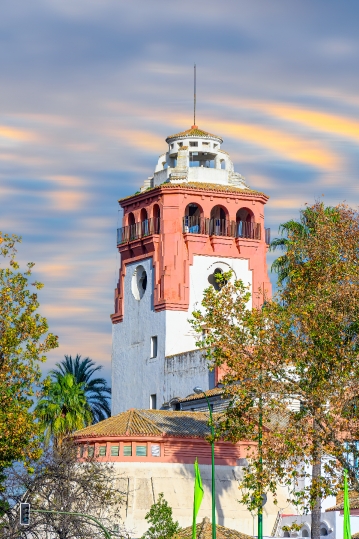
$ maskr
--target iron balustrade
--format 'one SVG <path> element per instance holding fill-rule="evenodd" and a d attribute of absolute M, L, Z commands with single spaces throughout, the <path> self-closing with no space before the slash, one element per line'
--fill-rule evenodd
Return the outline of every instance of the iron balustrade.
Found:
<path fill-rule="evenodd" d="M 235 237 L 239 238 L 259 240 L 261 239 L 261 226 L 259 223 L 242 221 L 236 221 L 236 235 Z"/>
<path fill-rule="evenodd" d="M 265 231 L 265 243 L 268 245 L 270 245 L 271 242 L 270 238 L 271 236 L 270 232 L 271 232 L 270 228 L 266 228 Z"/>
<path fill-rule="evenodd" d="M 211 236 L 222 236 L 247 239 L 261 240 L 261 227 L 260 223 L 241 221 L 232 221 L 221 219 L 211 219 L 192 216 L 183 216 L 183 233 L 198 234 L 205 234 Z M 270 229 L 265 229 L 265 240 L 269 245 L 270 239 Z"/>
<path fill-rule="evenodd" d="M 151 218 L 140 222 L 117 229 L 117 245 L 129 242 L 146 237 L 151 235 L 160 233 L 160 218 Z"/>
<path fill-rule="evenodd" d="M 184 216 L 183 219 L 183 233 L 202 234 L 208 234 L 207 225 L 207 220 L 200 217 L 194 216 Z"/>

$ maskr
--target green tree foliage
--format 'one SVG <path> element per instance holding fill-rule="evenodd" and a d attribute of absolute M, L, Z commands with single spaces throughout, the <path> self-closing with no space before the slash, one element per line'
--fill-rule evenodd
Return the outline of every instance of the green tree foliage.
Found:
<path fill-rule="evenodd" d="M 52 437 L 56 447 L 60 447 L 64 438 L 73 432 L 91 424 L 92 420 L 92 414 L 86 398 L 83 383 L 78 384 L 72 374 L 68 373 L 52 381 L 48 378 L 44 380 L 41 397 L 36 406 L 35 413 L 44 429 L 46 444 Z"/>
<path fill-rule="evenodd" d="M 319 202 L 302 212 L 299 224 L 304 226 L 310 214 L 310 231 L 303 233 L 303 226 L 293 226 L 287 229 L 285 276 L 280 281 L 277 295 L 271 300 L 267 300 L 262 308 L 249 308 L 249 287 L 229 275 L 217 276 L 225 284 L 216 291 L 211 287 L 205 291 L 202 307 L 194 313 L 194 327 L 200 335 L 204 326 L 207 330 L 206 337 L 198 345 L 204 347 L 211 364 L 223 367 L 226 373 L 223 381 L 233 400 L 219 431 L 232 441 L 248 440 L 248 456 L 252 465 L 244 472 L 242 501 L 252 509 L 259 505 L 261 491 L 271 491 L 275 496 L 278 483 L 286 484 L 291 491 L 291 501 L 312 511 L 312 537 L 318 539 L 319 533 L 321 499 L 338 491 L 342 483 L 342 468 L 349 467 L 352 486 L 359 490 L 359 484 L 344 452 L 344 441 L 354 451 L 353 441 L 359 439 L 359 415 L 355 404 L 359 390 L 358 322 L 359 316 L 359 217 L 357 212 L 343 205 L 330 210 Z M 258 417 L 260 412 L 263 418 L 262 464 L 249 443 L 258 441 Z M 312 469 L 308 488 L 299 487 L 301 479 L 307 476 L 306 464 Z"/>
<path fill-rule="evenodd" d="M 149 512 L 146 514 L 145 518 L 150 525 L 148 531 L 143 535 L 142 539 L 171 539 L 180 529 L 178 522 L 174 522 L 172 515 L 172 509 L 164 498 L 164 494 L 160 492 L 157 502 L 152 505 Z"/>
<path fill-rule="evenodd" d="M 53 369 L 50 373 L 54 380 L 58 380 L 68 373 L 73 375 L 77 384 L 83 384 L 85 394 L 88 404 L 91 409 L 93 419 L 93 423 L 103 420 L 111 416 L 111 412 L 109 405 L 109 401 L 111 393 L 111 388 L 107 386 L 105 378 L 93 377 L 96 372 L 102 369 L 101 365 L 95 366 L 94 361 L 87 357 L 83 359 L 77 354 L 74 360 L 71 356 L 65 355 L 65 359 L 56 364 L 57 369 Z"/>
<path fill-rule="evenodd" d="M 33 263 L 28 263 L 26 271 L 22 271 L 16 257 L 16 244 L 21 241 L 19 237 L 0 234 L 0 253 L 2 260 L 0 271 L 0 472 L 14 461 L 20 461 L 40 455 L 38 440 L 39 429 L 29 408 L 33 405 L 34 387 L 41 377 L 40 364 L 46 360 L 46 352 L 58 346 L 57 337 L 48 332 L 47 320 L 38 313 L 39 303 L 37 293 L 43 286 L 40 282 L 30 283 Z"/>

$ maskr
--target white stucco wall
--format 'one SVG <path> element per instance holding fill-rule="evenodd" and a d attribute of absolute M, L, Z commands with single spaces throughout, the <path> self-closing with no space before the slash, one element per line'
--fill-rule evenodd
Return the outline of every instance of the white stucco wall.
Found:
<path fill-rule="evenodd" d="M 128 264 L 124 284 L 124 317 L 121 323 L 113 325 L 112 360 L 112 415 L 116 414 L 131 408 L 149 408 L 150 394 L 156 394 L 158 408 L 173 397 L 184 397 L 191 393 L 195 385 L 202 385 L 204 390 L 211 388 L 211 375 L 200 353 L 178 357 L 170 361 L 165 361 L 165 356 L 172 356 L 196 349 L 196 336 L 189 322 L 193 311 L 201 302 L 204 290 L 209 286 L 208 277 L 217 268 L 227 271 L 232 268 L 237 278 L 241 278 L 245 284 L 252 284 L 252 274 L 248 267 L 248 260 L 232 259 L 215 256 L 207 256 L 195 255 L 189 273 L 190 298 L 188 311 L 169 311 L 154 312 L 153 293 L 154 280 L 152 258 L 142 260 L 140 264 L 146 270 L 148 279 L 146 291 L 140 300 L 135 299 L 131 290 L 132 275 L 140 262 Z M 156 358 L 150 359 L 150 342 L 152 336 L 157 336 L 158 349 Z"/>
<path fill-rule="evenodd" d="M 134 537 L 140 537 L 149 528 L 144 517 L 152 505 L 158 498 L 159 493 L 163 492 L 165 498 L 173 510 L 173 518 L 179 522 L 181 527 L 192 526 L 194 475 L 193 464 L 131 463 L 115 463 L 115 469 L 120 476 L 120 485 L 125 493 L 124 504 L 121 509 L 121 515 L 126 528 L 134 533 Z M 242 468 L 238 466 L 234 467 L 226 466 L 216 466 L 216 497 L 217 523 L 250 535 L 256 532 L 256 520 L 246 508 L 237 501 L 241 496 L 238 488 L 242 475 Z M 204 495 L 197 519 L 198 523 L 206 516 L 211 518 L 211 465 L 200 465 L 200 471 L 204 488 Z M 278 506 L 274 505 L 272 498 L 268 496 L 268 501 L 264 507 L 264 535 L 270 535 L 278 512 Z M 280 487 L 278 496 L 279 506 L 287 505 L 285 489 Z"/>
<path fill-rule="evenodd" d="M 139 263 L 128 264 L 124 281 L 124 317 L 121 323 L 113 325 L 112 344 L 112 415 L 122 412 L 132 407 L 137 408 L 150 408 L 150 394 L 156 394 L 158 402 L 162 403 L 163 395 L 163 360 L 165 353 L 165 312 L 155 312 L 153 306 L 154 273 L 151 258 L 140 261 L 147 273 L 147 288 L 141 300 L 135 300 L 131 290 L 131 282 L 133 274 Z M 156 358 L 150 360 L 150 342 L 151 336 L 158 336 L 158 349 Z"/>

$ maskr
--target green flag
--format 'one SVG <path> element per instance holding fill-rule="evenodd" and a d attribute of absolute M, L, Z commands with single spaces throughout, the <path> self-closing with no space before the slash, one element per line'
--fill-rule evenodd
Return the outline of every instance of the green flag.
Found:
<path fill-rule="evenodd" d="M 344 470 L 344 509 L 343 532 L 343 539 L 351 539 L 350 518 L 350 507 L 349 503 L 348 482 L 348 474 L 347 470 Z"/>
<path fill-rule="evenodd" d="M 194 494 L 193 516 L 192 539 L 196 539 L 196 520 L 197 516 L 202 500 L 204 492 L 200 473 L 198 465 L 197 457 L 194 464 L 195 475 Z"/>

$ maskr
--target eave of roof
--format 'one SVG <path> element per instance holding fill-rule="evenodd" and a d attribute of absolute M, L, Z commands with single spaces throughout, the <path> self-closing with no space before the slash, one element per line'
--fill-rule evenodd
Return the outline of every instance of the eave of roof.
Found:
<path fill-rule="evenodd" d="M 192 126 L 191 128 L 182 132 L 176 133 L 178 134 L 171 135 L 166 138 L 166 142 L 170 142 L 172 140 L 180 138 L 188 138 L 192 137 L 209 138 L 215 139 L 223 143 L 223 139 L 220 137 L 216 135 L 210 133 L 198 128 L 198 126 Z"/>
<path fill-rule="evenodd" d="M 94 425 L 89 426 L 77 431 L 73 435 L 74 438 L 87 438 L 113 436 L 142 436 L 155 437 L 162 436 L 205 439 L 210 433 L 210 429 L 208 425 L 208 413 L 202 412 L 180 412 L 164 410 L 136 410 L 132 409 L 102 421 Z M 220 414 L 213 414 L 218 417 Z"/>
<path fill-rule="evenodd" d="M 206 394 L 202 393 L 198 394 L 194 393 L 184 398 L 180 398 L 179 397 L 178 402 L 185 402 L 204 399 L 206 395 L 209 397 L 218 395 L 219 396 L 223 394 L 225 389 L 221 388 L 214 388 L 212 389 L 208 390 L 207 389 Z"/>
<path fill-rule="evenodd" d="M 216 535 L 217 539 L 251 539 L 252 536 L 249 536 L 240 532 L 220 525 L 216 525 Z M 204 518 L 202 522 L 196 525 L 196 536 L 199 539 L 212 539 L 212 525 L 208 518 Z M 175 537 L 177 539 L 192 539 L 192 526 L 185 528 L 181 529 Z"/>
<path fill-rule="evenodd" d="M 162 189 L 177 189 L 186 190 L 184 189 L 192 190 L 217 192 L 219 193 L 240 194 L 244 196 L 255 197 L 253 196 L 262 197 L 267 201 L 270 197 L 262 192 L 250 189 L 244 189 L 230 185 L 213 184 L 209 183 L 195 182 L 191 182 L 175 183 L 168 182 L 149 188 L 142 192 L 138 193 L 119 199 L 119 203 L 131 200 L 133 198 L 141 195 L 145 197 L 153 195 L 157 192 L 161 192 Z"/>

